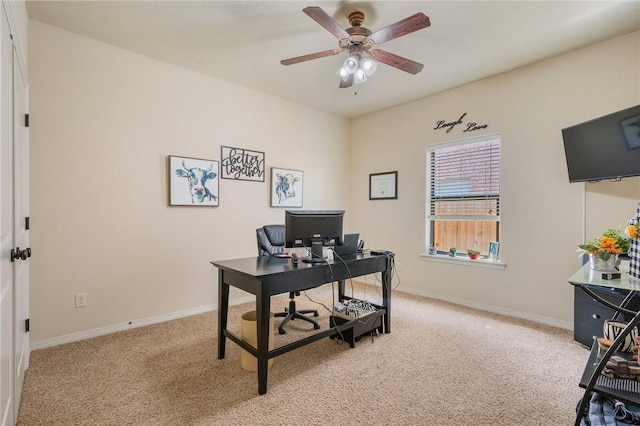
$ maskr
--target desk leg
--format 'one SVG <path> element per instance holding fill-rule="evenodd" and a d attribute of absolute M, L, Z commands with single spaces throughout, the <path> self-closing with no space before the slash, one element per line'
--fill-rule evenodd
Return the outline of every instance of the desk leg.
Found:
<path fill-rule="evenodd" d="M 218 359 L 222 359 L 225 357 L 226 337 L 224 333 L 227 329 L 228 306 L 229 302 L 229 293 L 230 289 L 228 284 L 224 282 L 224 271 L 219 268 L 218 277 L 218 301 L 219 305 L 218 314 Z"/>
<path fill-rule="evenodd" d="M 345 289 L 345 280 L 339 280 L 338 283 L 338 300 L 339 302 L 343 302 L 344 301 Z"/>
<path fill-rule="evenodd" d="M 270 302 L 270 296 L 264 287 L 256 295 L 257 334 L 257 348 L 258 354 L 257 361 L 258 383 L 258 393 L 261 395 L 266 394 L 267 390 L 268 367 L 269 355 L 269 340 Z"/>
<path fill-rule="evenodd" d="M 390 333 L 391 301 L 391 280 L 392 276 L 391 261 L 392 260 L 388 259 L 388 266 L 386 270 L 382 272 L 382 289 L 383 291 L 382 304 L 386 311 L 385 315 L 383 317 L 384 333 Z"/>

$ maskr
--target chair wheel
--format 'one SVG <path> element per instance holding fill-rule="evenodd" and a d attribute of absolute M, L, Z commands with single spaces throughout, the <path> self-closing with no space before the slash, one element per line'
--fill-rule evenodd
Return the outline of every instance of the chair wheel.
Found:
<path fill-rule="evenodd" d="M 314 324 L 314 329 L 320 329 L 320 325 L 318 324 Z"/>
<path fill-rule="evenodd" d="M 319 315 L 320 314 L 316 311 L 313 315 L 314 317 L 318 317 Z"/>
<path fill-rule="evenodd" d="M 283 335 L 286 334 L 286 331 L 282 329 L 279 329 L 279 334 Z"/>

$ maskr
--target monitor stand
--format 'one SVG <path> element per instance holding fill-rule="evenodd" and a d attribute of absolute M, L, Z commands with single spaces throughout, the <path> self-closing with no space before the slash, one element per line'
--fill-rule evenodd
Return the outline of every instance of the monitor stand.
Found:
<path fill-rule="evenodd" d="M 318 264 L 323 263 L 321 264 L 327 263 L 328 259 L 323 257 L 323 245 L 322 241 L 312 241 L 311 246 L 311 256 L 302 259 L 303 262 L 307 263 Z"/>

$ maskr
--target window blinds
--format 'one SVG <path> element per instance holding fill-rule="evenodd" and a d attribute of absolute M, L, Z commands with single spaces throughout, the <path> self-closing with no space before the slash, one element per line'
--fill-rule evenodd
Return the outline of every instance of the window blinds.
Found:
<path fill-rule="evenodd" d="M 441 146 L 430 149 L 428 159 L 429 180 L 428 187 L 430 191 L 429 204 L 429 220 L 486 220 L 499 221 L 500 213 L 500 137 L 493 136 L 492 138 L 476 142 Z"/>

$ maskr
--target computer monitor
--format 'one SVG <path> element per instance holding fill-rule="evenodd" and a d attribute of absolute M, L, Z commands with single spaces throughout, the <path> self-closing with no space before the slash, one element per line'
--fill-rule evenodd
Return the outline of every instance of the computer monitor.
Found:
<path fill-rule="evenodd" d="M 319 211 L 305 210 L 285 210 L 285 247 L 289 248 L 302 247 L 310 249 L 311 255 L 301 260 L 308 263 L 323 263 L 327 261 L 323 256 L 323 246 L 329 246 L 341 244 L 343 237 L 343 226 L 344 210 L 323 210 Z"/>

